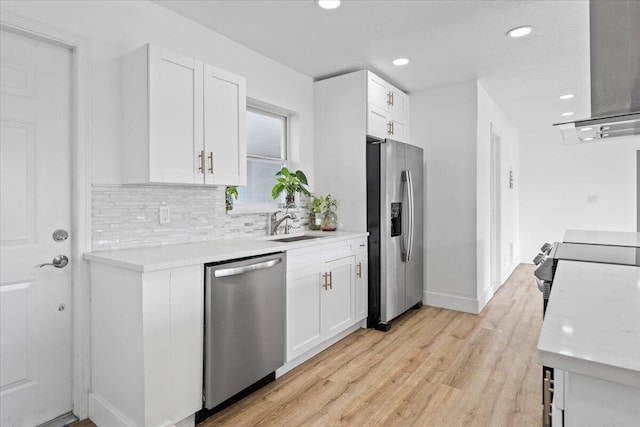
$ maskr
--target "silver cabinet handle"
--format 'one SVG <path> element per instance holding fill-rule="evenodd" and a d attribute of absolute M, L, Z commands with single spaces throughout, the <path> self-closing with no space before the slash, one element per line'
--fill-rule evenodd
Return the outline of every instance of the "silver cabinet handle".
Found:
<path fill-rule="evenodd" d="M 58 255 L 53 258 L 53 259 L 51 263 L 47 263 L 39 264 L 38 267 L 43 268 L 41 267 L 48 266 L 52 266 L 56 268 L 62 268 L 66 266 L 68 264 L 69 260 L 67 256 L 65 255 Z"/>
<path fill-rule="evenodd" d="M 215 270 L 214 273 L 214 277 L 224 277 L 237 275 L 247 273 L 253 271 L 269 268 L 281 263 L 281 259 L 279 258 L 267 261 L 239 267 L 223 269 Z"/>
<path fill-rule="evenodd" d="M 203 173 L 204 175 L 205 171 L 205 157 L 204 159 L 205 154 L 204 150 L 201 150 L 199 156 L 198 154 L 199 164 L 199 169 L 198 167 L 199 172 Z"/>

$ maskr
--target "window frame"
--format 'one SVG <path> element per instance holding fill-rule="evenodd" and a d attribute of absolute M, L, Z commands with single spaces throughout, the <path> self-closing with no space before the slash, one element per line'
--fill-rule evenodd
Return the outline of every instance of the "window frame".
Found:
<path fill-rule="evenodd" d="M 279 164 L 280 167 L 288 165 L 290 133 L 290 118 L 288 114 L 248 103 L 247 102 L 246 111 L 283 120 L 283 130 L 280 150 L 281 154 L 280 158 L 267 156 L 253 155 L 249 153 L 249 149 L 247 146 L 247 162 L 254 160 L 267 163 Z M 226 212 L 229 214 L 264 213 L 273 212 L 279 209 L 284 201 L 284 194 L 277 200 L 275 200 L 271 203 L 243 202 L 240 198 L 235 201 L 233 210 Z M 248 186 L 239 186 L 240 192 Z"/>

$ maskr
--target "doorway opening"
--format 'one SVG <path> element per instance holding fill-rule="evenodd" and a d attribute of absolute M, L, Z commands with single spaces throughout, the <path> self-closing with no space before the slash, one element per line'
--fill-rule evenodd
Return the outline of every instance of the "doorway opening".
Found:
<path fill-rule="evenodd" d="M 498 289 L 502 284 L 501 275 L 501 224 L 502 220 L 501 209 L 501 189 L 500 185 L 501 181 L 501 138 L 493 123 L 491 123 L 490 130 L 490 202 L 491 206 L 490 247 L 491 281 L 494 291 Z"/>

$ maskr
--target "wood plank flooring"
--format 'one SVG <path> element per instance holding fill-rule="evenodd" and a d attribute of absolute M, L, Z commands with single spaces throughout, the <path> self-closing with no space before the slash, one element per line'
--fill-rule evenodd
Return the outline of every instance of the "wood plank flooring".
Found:
<path fill-rule="evenodd" d="M 479 316 L 426 306 L 408 313 L 396 321 L 388 333 L 361 329 L 250 396 L 205 421 L 200 427 L 227 426 L 536 426 L 540 425 L 541 400 L 540 367 L 536 357 L 536 346 L 542 321 L 542 300 L 533 280 L 533 266 L 521 264 Z"/>

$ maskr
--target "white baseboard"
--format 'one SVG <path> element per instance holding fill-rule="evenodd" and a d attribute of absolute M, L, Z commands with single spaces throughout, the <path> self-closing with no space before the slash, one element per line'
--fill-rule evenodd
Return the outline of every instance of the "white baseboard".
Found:
<path fill-rule="evenodd" d="M 175 427 L 194 427 L 195 425 L 195 414 L 192 414 L 184 419 L 176 423 L 175 422 Z"/>
<path fill-rule="evenodd" d="M 479 314 L 482 310 L 491 299 L 493 296 L 495 292 L 494 290 L 494 286 L 489 285 L 485 289 L 481 294 L 478 300 L 477 314 L 478 312 Z"/>
<path fill-rule="evenodd" d="M 518 267 L 519 263 L 517 259 L 516 259 L 502 272 L 503 284 L 507 281 L 510 276 L 515 270 Z"/>
<path fill-rule="evenodd" d="M 434 292 L 424 291 L 423 294 L 423 302 L 425 305 L 438 307 L 458 311 L 466 312 L 474 314 L 479 314 L 479 301 L 476 299 Z"/>
<path fill-rule="evenodd" d="M 90 392 L 89 395 L 89 417 L 93 423 L 100 427 L 135 427 L 136 425 L 130 420 L 115 409 L 107 402 L 95 394 Z"/>
<path fill-rule="evenodd" d="M 353 325 L 335 336 L 311 349 L 303 354 L 288 362 L 280 368 L 276 370 L 276 378 L 277 378 L 283 375 L 287 372 L 295 368 L 306 361 L 333 345 L 347 336 L 361 328 L 366 328 L 366 319 L 365 319 Z"/>

